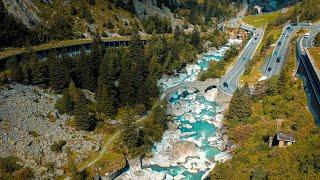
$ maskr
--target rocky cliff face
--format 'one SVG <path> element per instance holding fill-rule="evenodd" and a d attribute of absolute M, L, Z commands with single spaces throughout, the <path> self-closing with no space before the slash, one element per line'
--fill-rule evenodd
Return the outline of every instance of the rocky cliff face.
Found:
<path fill-rule="evenodd" d="M 25 25 L 29 28 L 34 28 L 41 20 L 38 16 L 37 14 L 39 11 L 32 1 L 33 0 L 2 0 L 4 5 L 8 12 L 18 19 Z"/>

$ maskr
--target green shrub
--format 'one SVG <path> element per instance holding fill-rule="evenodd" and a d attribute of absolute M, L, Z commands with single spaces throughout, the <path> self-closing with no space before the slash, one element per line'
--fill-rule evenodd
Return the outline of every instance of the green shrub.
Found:
<path fill-rule="evenodd" d="M 18 163 L 17 165 L 18 159 L 19 158 L 12 156 L 7 156 L 9 157 L 0 158 L 0 172 L 8 173 L 12 173 L 20 169 L 21 169 L 21 167 Z"/>
<path fill-rule="evenodd" d="M 62 152 L 62 148 L 66 143 L 67 142 L 63 140 L 59 140 L 61 141 L 55 142 L 52 146 L 51 144 L 51 149 L 52 151 L 61 153 Z"/>

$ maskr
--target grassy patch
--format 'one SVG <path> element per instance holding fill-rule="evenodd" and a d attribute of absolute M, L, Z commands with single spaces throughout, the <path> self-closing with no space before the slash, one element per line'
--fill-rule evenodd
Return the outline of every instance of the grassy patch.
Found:
<path fill-rule="evenodd" d="M 317 69 L 320 70 L 320 47 L 316 47 L 318 48 L 312 48 L 308 49 L 315 62 L 316 66 Z"/>
<path fill-rule="evenodd" d="M 262 75 L 261 69 L 266 60 L 268 60 L 269 59 L 265 57 L 271 56 L 274 48 L 270 48 L 266 50 L 267 49 L 262 49 L 263 43 L 264 45 L 268 37 L 269 38 L 270 38 L 272 44 L 276 43 L 282 32 L 282 26 L 279 26 L 272 29 L 265 33 L 264 37 L 262 41 L 259 45 L 255 55 L 252 61 L 252 69 L 249 74 L 243 74 L 240 79 L 240 83 L 243 84 L 246 82 L 250 84 L 256 84 Z M 261 55 L 261 56 L 258 55 L 262 54 Z"/>
<path fill-rule="evenodd" d="M 89 172 L 89 174 L 94 173 L 91 175 L 95 175 L 95 173 L 102 174 L 104 174 L 109 173 L 122 168 L 125 167 L 126 163 L 126 161 L 123 155 L 121 154 L 114 153 L 110 152 L 111 153 L 107 153 L 101 158 L 92 166 L 87 169 L 87 172 Z"/>
<path fill-rule="evenodd" d="M 276 20 L 277 18 L 280 14 L 280 12 L 274 12 L 270 13 L 266 13 L 261 15 L 255 15 L 247 16 L 243 19 L 241 20 L 244 22 L 258 28 L 259 27 L 264 27 L 271 22 Z"/>

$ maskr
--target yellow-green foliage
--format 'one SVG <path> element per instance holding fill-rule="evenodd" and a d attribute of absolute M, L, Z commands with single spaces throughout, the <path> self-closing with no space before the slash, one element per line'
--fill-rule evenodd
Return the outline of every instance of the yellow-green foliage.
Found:
<path fill-rule="evenodd" d="M 309 49 L 309 51 L 314 59 L 316 64 L 316 66 L 318 69 L 319 71 L 320 69 L 320 47 L 316 47 L 318 48 L 313 48 Z"/>
<path fill-rule="evenodd" d="M 126 163 L 126 161 L 123 155 L 121 154 L 113 153 L 111 152 L 106 154 L 101 158 L 92 166 L 88 169 L 88 172 L 92 172 L 97 173 L 102 175 L 108 173 L 118 170 L 125 167 Z"/>
<path fill-rule="evenodd" d="M 289 59 L 285 66 L 284 75 L 287 79 L 286 83 L 282 86 L 284 90 L 273 95 L 267 95 L 255 101 L 252 105 L 252 113 L 250 121 L 246 123 L 238 124 L 229 129 L 229 133 L 230 137 L 238 146 L 234 152 L 232 160 L 223 164 L 219 164 L 213 171 L 211 175 L 211 179 L 300 179 L 320 179 L 320 140 L 320 129 L 315 125 L 313 117 L 307 108 L 307 102 L 303 86 L 302 81 L 292 76 L 292 72 L 295 68 L 295 52 L 292 48 Z M 274 135 L 277 131 L 275 119 L 281 117 L 284 121 L 282 124 L 281 130 L 294 133 L 297 142 L 287 148 L 268 147 L 268 137 Z M 227 124 L 234 123 L 227 120 Z"/>
<path fill-rule="evenodd" d="M 270 13 L 266 13 L 261 15 L 254 15 L 246 16 L 242 21 L 248 24 L 252 25 L 256 27 L 264 27 L 271 22 L 276 20 L 280 13 L 281 12 L 274 12 Z"/>
<path fill-rule="evenodd" d="M 86 23 L 87 24 L 86 20 L 82 18 L 78 18 L 81 16 L 82 7 L 83 8 L 87 9 L 91 14 L 95 23 L 97 29 L 99 33 L 103 33 L 107 29 L 117 32 L 124 33 L 129 29 L 127 28 L 136 23 L 139 23 L 139 21 L 133 14 L 126 10 L 122 9 L 119 7 L 115 7 L 113 3 L 109 0 L 96 0 L 94 5 L 90 5 L 84 1 L 70 1 L 70 3 L 67 3 L 63 0 L 55 0 L 52 5 L 48 5 L 39 1 L 35 2 L 37 6 L 40 11 L 40 17 L 46 22 L 50 25 L 54 17 L 58 14 L 63 14 L 67 16 L 71 16 L 75 24 L 73 28 L 74 32 L 80 34 L 87 31 Z M 71 13 L 71 8 L 76 9 L 77 14 L 73 15 Z M 128 26 L 125 22 L 125 19 L 128 20 Z M 113 27 L 117 27 L 120 29 L 113 29 Z M 111 21 L 111 25 L 109 25 Z"/>

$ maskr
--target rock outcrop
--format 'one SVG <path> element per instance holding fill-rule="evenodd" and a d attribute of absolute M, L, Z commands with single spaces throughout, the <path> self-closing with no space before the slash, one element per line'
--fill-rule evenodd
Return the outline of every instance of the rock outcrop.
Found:
<path fill-rule="evenodd" d="M 41 20 L 37 14 L 39 11 L 38 9 L 31 0 L 23 0 L 25 1 L 17 0 L 2 0 L 5 7 L 9 13 L 19 20 L 26 26 L 29 28 L 33 28 L 38 24 L 39 24 Z M 51 1 L 47 1 L 48 3 Z"/>

